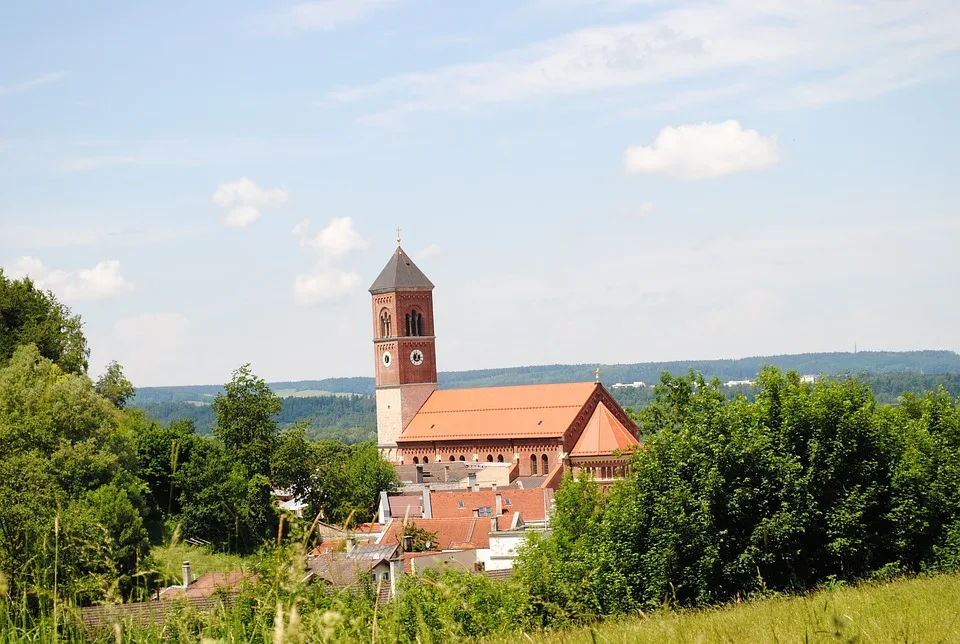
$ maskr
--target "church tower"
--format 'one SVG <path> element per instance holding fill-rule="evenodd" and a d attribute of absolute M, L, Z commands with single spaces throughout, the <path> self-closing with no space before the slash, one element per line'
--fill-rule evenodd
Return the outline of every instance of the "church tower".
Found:
<path fill-rule="evenodd" d="M 399 245 L 398 238 L 398 247 L 371 287 L 376 375 L 376 398 L 378 445 L 383 456 L 390 461 L 398 461 L 397 439 L 427 399 L 437 388 L 434 315 L 432 293 L 434 286 Z"/>

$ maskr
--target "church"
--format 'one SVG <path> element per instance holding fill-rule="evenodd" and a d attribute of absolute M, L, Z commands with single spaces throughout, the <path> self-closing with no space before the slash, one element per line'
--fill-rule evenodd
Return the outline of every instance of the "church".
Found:
<path fill-rule="evenodd" d="M 463 461 L 471 463 L 511 463 L 511 480 L 517 476 L 539 476 L 557 482 L 564 472 L 590 471 L 599 481 L 621 478 L 629 453 L 639 445 L 639 429 L 599 381 L 591 382 L 443 390 L 437 388 L 436 333 L 432 283 L 399 245 L 369 290 L 372 298 L 378 445 L 384 457 L 397 465 Z"/>

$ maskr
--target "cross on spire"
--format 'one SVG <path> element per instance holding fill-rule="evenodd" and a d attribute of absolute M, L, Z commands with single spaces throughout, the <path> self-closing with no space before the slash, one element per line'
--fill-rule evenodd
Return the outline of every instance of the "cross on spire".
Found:
<path fill-rule="evenodd" d="M 396 232 L 397 236 L 396 239 L 398 246 L 400 245 L 401 241 L 401 231 L 400 227 L 397 227 Z"/>

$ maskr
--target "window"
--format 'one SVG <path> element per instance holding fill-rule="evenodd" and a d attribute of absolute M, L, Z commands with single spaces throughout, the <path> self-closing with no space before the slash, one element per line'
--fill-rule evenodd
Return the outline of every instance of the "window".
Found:
<path fill-rule="evenodd" d="M 548 455 L 544 454 L 542 457 L 542 473 L 546 476 L 549 472 L 549 462 Z"/>
<path fill-rule="evenodd" d="M 421 314 L 417 312 L 416 317 L 416 336 L 423 336 L 423 319 Z"/>
<path fill-rule="evenodd" d="M 411 330 L 411 316 L 412 315 L 408 314 L 405 316 L 406 330 L 406 336 L 410 336 L 412 335 Z"/>
<path fill-rule="evenodd" d="M 478 517 L 489 517 L 493 516 L 492 510 L 492 506 L 485 506 L 478 508 Z"/>
<path fill-rule="evenodd" d="M 455 456 L 450 454 L 449 461 L 454 462 L 455 460 Z"/>
<path fill-rule="evenodd" d="M 512 504 L 510 498 L 505 498 L 504 501 L 504 505 L 510 505 Z"/>
<path fill-rule="evenodd" d="M 535 454 L 530 456 L 531 468 L 530 474 L 534 476 L 538 475 L 538 464 L 537 457 Z"/>
<path fill-rule="evenodd" d="M 415 456 L 413 459 L 413 463 L 415 464 L 419 464 L 419 458 Z"/>
<path fill-rule="evenodd" d="M 504 462 L 504 458 L 502 454 L 499 454 L 497 457 L 497 462 L 502 463 Z"/>
<path fill-rule="evenodd" d="M 458 500 L 458 508 L 462 509 L 463 508 L 465 507 L 464 501 L 460 500 L 459 502 Z"/>
<path fill-rule="evenodd" d="M 492 454 L 488 454 L 486 458 L 487 462 L 493 462 L 494 460 Z"/>
<path fill-rule="evenodd" d="M 465 456 L 460 454 L 459 461 L 465 461 Z"/>
<path fill-rule="evenodd" d="M 381 579 L 384 581 L 389 581 L 390 577 L 390 573 L 388 572 L 384 572 L 383 574 L 382 572 Z"/>
<path fill-rule="evenodd" d="M 382 309 L 380 316 L 380 321 L 381 337 L 386 338 L 392 336 L 392 320 L 389 313 L 386 309 Z"/>
<path fill-rule="evenodd" d="M 423 459 L 423 463 L 425 464 L 429 463 L 429 457 L 425 456 Z"/>

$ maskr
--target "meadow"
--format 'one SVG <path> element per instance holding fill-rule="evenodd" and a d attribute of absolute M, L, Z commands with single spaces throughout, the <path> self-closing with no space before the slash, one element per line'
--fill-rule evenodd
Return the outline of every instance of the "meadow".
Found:
<path fill-rule="evenodd" d="M 641 644 L 694 643 L 701 644 L 755 642 L 796 643 L 857 642 L 876 644 L 935 643 L 960 642 L 960 575 L 953 574 L 825 589 L 805 596 L 769 598 L 708 609 L 655 612 L 622 619 L 612 619 L 590 627 L 540 633 L 531 637 L 531 641 L 570 644 L 603 642 Z M 516 636 L 492 641 L 516 642 Z"/>

